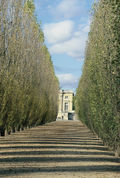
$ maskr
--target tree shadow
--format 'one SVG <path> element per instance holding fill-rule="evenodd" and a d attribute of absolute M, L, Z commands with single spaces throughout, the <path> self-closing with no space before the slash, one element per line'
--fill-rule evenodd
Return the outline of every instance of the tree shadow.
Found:
<path fill-rule="evenodd" d="M 7 162 L 14 163 L 18 163 L 25 162 L 25 163 L 29 162 L 33 163 L 31 162 L 37 162 L 35 163 L 40 162 L 38 163 L 47 162 L 109 162 L 120 163 L 120 159 L 119 158 L 109 157 L 67 157 L 63 156 L 65 157 L 20 157 L 4 158 L 0 158 L 0 162 L 2 163 L 3 162 L 9 163 Z"/>
<path fill-rule="evenodd" d="M 1 143 L 0 148 L 0 163 L 6 166 L 0 169 L 0 175 L 1 177 L 9 175 L 28 173 L 42 173 L 42 172 L 46 173 L 53 172 L 95 172 L 120 172 L 120 166 L 116 164 L 120 163 L 120 158 L 113 157 L 114 154 L 111 152 L 109 152 L 107 147 L 103 146 L 103 143 L 86 128 L 84 126 L 76 125 L 67 124 L 67 122 L 63 124 L 58 123 L 56 127 L 54 128 L 55 123 L 49 124 L 35 128 L 15 134 L 14 134 L 9 137 L 0 139 Z M 69 165 L 69 163 L 74 163 L 74 162 L 82 164 L 89 161 L 91 165 L 82 166 L 69 166 L 65 166 L 65 162 Z M 49 167 L 49 163 L 55 163 L 57 166 L 57 163 L 62 163 L 63 166 Z M 91 164 L 97 164 L 95 167 Z M 50 156 L 44 156 L 48 154 Z M 30 164 L 32 166 L 26 166 Z M 43 167 L 45 163 L 46 167 Z M 42 167 L 40 167 L 37 165 L 41 165 Z"/>
<path fill-rule="evenodd" d="M 63 141 L 57 140 L 59 141 L 56 140 L 52 141 L 46 140 L 44 141 L 28 141 L 30 142 L 26 141 L 27 142 L 21 141 L 17 142 L 13 141 L 7 142 L 8 145 L 14 145 L 12 144 L 16 145 L 23 144 L 29 144 L 27 145 L 31 144 L 35 144 L 34 145 L 38 144 L 42 145 L 46 144 L 50 145 L 54 144 L 65 145 L 79 145 L 77 146 L 81 145 L 85 145 L 94 146 L 92 145 L 99 146 L 103 146 L 103 144 L 101 143 L 95 143 L 97 142 L 93 143 L 89 141 Z M 1 145 L 3 144 L 5 143 L 1 143 Z"/>
<path fill-rule="evenodd" d="M 110 152 L 97 152 L 93 151 L 95 152 L 83 151 L 67 151 L 69 150 L 65 151 L 56 151 L 58 150 L 54 151 L 34 151 L 28 150 L 30 151 L 23 151 L 7 152 L 0 152 L 0 155 L 9 156 L 22 155 L 26 156 L 27 155 L 39 155 L 37 156 L 42 155 L 79 155 L 77 156 L 84 155 L 96 155 L 107 156 L 105 155 L 110 156 L 114 156 L 114 153 Z"/>
<path fill-rule="evenodd" d="M 38 166 L 34 167 L 26 167 L 22 168 L 22 167 L 11 169 L 13 168 L 5 169 L 1 169 L 0 167 L 0 175 L 3 176 L 7 175 L 10 176 L 19 174 L 22 175 L 20 174 L 30 173 L 28 174 L 33 173 L 41 173 L 45 172 L 43 173 L 62 172 L 60 173 L 67 172 L 114 172 L 119 173 L 120 171 L 120 167 L 115 165 L 98 165 L 96 166 L 70 166 L 54 167 L 36 167 Z"/>
<path fill-rule="evenodd" d="M 13 149 L 17 149 L 15 150 L 20 149 L 72 149 L 77 150 L 75 149 L 79 150 L 83 149 L 82 150 L 84 149 L 89 150 L 97 150 L 104 151 L 108 151 L 108 148 L 106 147 L 94 147 L 96 146 L 92 147 L 82 146 L 83 147 L 79 146 L 74 146 L 76 147 L 72 146 L 61 146 L 57 145 L 53 146 L 53 145 L 48 146 L 42 145 L 44 146 L 39 145 L 41 146 L 36 145 L 30 146 L 32 145 L 28 146 L 22 145 L 21 146 L 18 145 L 14 146 L 1 146 L 0 149 L 7 149 L 5 150 Z"/>

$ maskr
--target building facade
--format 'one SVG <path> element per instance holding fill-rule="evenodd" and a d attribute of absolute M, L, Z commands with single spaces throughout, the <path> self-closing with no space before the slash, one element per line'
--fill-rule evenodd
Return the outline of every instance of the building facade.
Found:
<path fill-rule="evenodd" d="M 58 113 L 57 120 L 75 120 L 75 112 L 73 110 L 73 101 L 74 93 L 72 91 L 66 90 L 60 90 L 59 95 L 59 108 Z"/>

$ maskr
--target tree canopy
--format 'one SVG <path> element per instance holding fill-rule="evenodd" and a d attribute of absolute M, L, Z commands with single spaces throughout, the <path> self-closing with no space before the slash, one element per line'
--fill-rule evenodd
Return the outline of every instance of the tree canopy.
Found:
<path fill-rule="evenodd" d="M 53 63 L 52 65 L 51 57 L 47 48 L 44 43 L 44 35 L 41 29 L 41 25 L 37 21 L 34 15 L 35 6 L 34 5 L 33 0 L 22 0 L 18 1 L 10 0 L 0 0 L 0 131 L 3 136 L 6 129 L 9 134 L 12 131 L 23 129 L 26 127 L 31 127 L 48 122 L 53 121 L 56 119 L 58 104 L 58 96 L 59 84 L 54 72 Z"/>
<path fill-rule="evenodd" d="M 94 6 L 93 11 L 93 15 L 88 40 L 86 47 L 85 59 L 82 77 L 79 82 L 79 85 L 77 89 L 76 100 L 76 108 L 79 118 L 94 132 L 102 139 L 104 143 L 115 150 L 118 150 L 120 147 L 120 1 L 114 0 L 99 0 Z"/>

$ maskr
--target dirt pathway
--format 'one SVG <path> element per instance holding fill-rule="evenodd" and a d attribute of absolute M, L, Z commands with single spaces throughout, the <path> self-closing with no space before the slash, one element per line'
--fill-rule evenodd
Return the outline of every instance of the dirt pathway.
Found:
<path fill-rule="evenodd" d="M 116 178 L 120 177 L 120 159 L 115 158 L 112 152 L 108 151 L 107 147 L 103 146 L 102 142 L 95 136 L 85 127 L 78 121 L 74 121 L 62 122 L 59 121 L 55 122 L 20 132 L 4 137 L 0 137 L 0 178 L 7 177 L 12 178 L 14 177 L 23 178 L 75 178 L 88 178 L 86 177 L 95 178 Z"/>

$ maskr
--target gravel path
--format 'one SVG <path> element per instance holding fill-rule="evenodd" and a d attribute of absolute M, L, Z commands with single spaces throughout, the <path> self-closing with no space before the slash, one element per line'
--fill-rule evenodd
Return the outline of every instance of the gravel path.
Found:
<path fill-rule="evenodd" d="M 95 178 L 120 178 L 120 158 L 115 158 L 112 152 L 108 151 L 107 147 L 103 146 L 102 142 L 85 127 L 81 122 L 77 121 L 57 121 L 48 124 L 13 134 L 9 136 L 4 137 L 0 137 L 0 177 L 18 178 L 80 178 L 88 178 L 86 177 Z"/>

